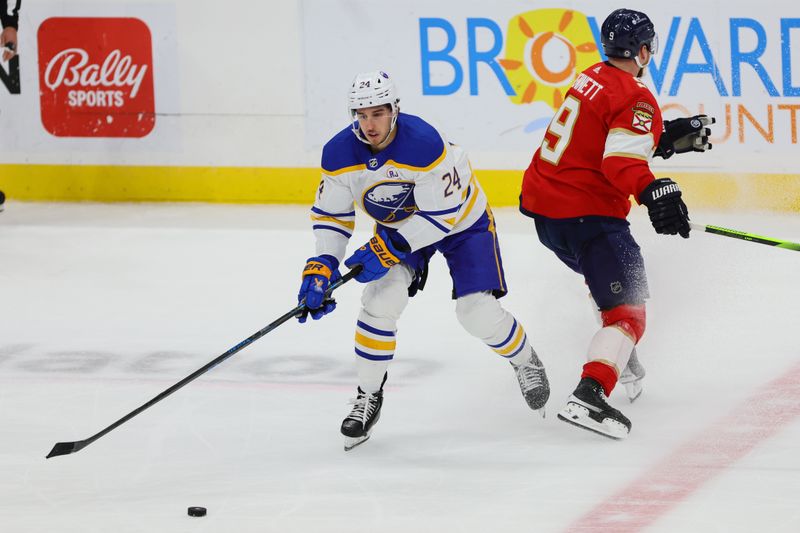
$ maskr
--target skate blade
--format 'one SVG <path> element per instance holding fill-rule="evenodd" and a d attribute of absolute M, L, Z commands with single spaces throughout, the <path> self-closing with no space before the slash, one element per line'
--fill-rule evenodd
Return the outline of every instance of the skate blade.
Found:
<path fill-rule="evenodd" d="M 559 419 L 575 426 L 615 440 L 624 440 L 628 435 L 628 429 L 622 424 L 606 417 L 601 424 L 590 417 L 588 409 L 578 404 L 572 402 L 568 402 L 558 415 Z"/>
<path fill-rule="evenodd" d="M 623 383 L 628 398 L 630 403 L 632 403 L 641 396 L 643 389 L 642 383 L 640 379 L 635 381 L 626 383 Z"/>
<path fill-rule="evenodd" d="M 549 389 L 544 397 L 530 398 L 523 396 L 527 405 L 531 410 L 541 413 L 544 418 L 545 408 L 549 399 Z"/>
<path fill-rule="evenodd" d="M 344 451 L 349 451 L 369 440 L 370 436 L 368 433 L 367 435 L 360 437 L 345 437 Z"/>

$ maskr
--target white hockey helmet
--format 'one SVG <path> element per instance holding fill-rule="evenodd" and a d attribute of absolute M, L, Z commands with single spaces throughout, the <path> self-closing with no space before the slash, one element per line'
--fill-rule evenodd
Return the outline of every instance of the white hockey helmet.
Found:
<path fill-rule="evenodd" d="M 399 110 L 399 100 L 396 87 L 391 77 L 383 71 L 377 70 L 357 74 L 353 80 L 348 96 L 348 110 L 354 134 L 365 143 L 369 143 L 360 133 L 357 117 L 357 110 L 370 107 L 385 105 L 390 105 L 392 112 L 392 121 L 390 133 L 394 128 Z"/>

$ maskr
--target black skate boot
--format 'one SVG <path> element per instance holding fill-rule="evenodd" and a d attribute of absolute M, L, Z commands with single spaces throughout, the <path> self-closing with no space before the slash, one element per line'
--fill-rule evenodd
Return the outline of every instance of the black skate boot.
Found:
<path fill-rule="evenodd" d="M 619 378 L 619 383 L 623 384 L 629 400 L 632 404 L 641 394 L 643 389 L 642 380 L 646 374 L 646 370 L 638 359 L 635 347 L 626 366 Z"/>
<path fill-rule="evenodd" d="M 574 392 L 569 398 L 566 406 L 558 413 L 558 418 L 564 421 L 610 438 L 620 440 L 626 438 L 631 428 L 631 421 L 619 411 L 609 405 L 601 384 L 595 380 L 587 377 L 582 378 Z"/>
<path fill-rule="evenodd" d="M 519 365 L 512 364 L 516 374 L 520 387 L 522 393 L 528 405 L 531 409 L 540 411 L 542 417 L 546 417 L 544 407 L 550 396 L 550 389 L 548 379 L 543 364 L 539 359 L 535 351 L 531 348 L 531 356 L 527 361 Z"/>
<path fill-rule="evenodd" d="M 382 405 L 383 397 L 383 393 L 382 389 L 374 393 L 365 393 L 359 386 L 357 397 L 351 401 L 353 407 L 350 413 L 343 421 L 341 427 L 341 432 L 345 437 L 345 441 L 344 450 L 348 451 L 361 444 L 369 439 L 372 427 L 376 424 L 380 417 L 380 412 Z"/>

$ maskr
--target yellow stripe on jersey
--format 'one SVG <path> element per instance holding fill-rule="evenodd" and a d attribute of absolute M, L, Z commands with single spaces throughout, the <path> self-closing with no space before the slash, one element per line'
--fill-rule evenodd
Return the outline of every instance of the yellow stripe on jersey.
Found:
<path fill-rule="evenodd" d="M 326 174 L 331 176 L 335 176 L 354 171 L 362 170 L 366 169 L 366 165 L 364 164 L 355 165 L 346 167 L 333 171 L 329 171 L 323 168 L 322 171 Z"/>
<path fill-rule="evenodd" d="M 458 223 L 467 218 L 475 204 L 480 193 L 477 184 L 474 173 L 472 175 L 469 184 L 468 190 L 472 190 L 471 198 L 468 203 L 466 208 L 463 212 L 458 218 L 457 224 Z"/>
<path fill-rule="evenodd" d="M 420 167 L 397 162 L 397 161 L 390 159 L 385 162 L 382 166 L 391 165 L 398 168 L 416 171 L 429 171 L 441 163 L 447 155 L 446 146 L 439 157 L 430 164 L 424 167 Z M 349 172 L 364 170 L 368 167 L 364 164 L 358 164 L 331 171 L 322 167 L 322 171 L 329 176 L 337 176 Z"/>
<path fill-rule="evenodd" d="M 644 133 L 645 132 L 639 133 L 630 130 L 626 128 L 611 128 L 608 133 L 611 134 L 618 133 L 630 136 L 639 137 L 648 135 L 653 136 L 652 132 Z"/>
<path fill-rule="evenodd" d="M 345 221 L 338 219 L 334 217 L 326 216 L 315 215 L 311 215 L 310 219 L 314 221 L 325 222 L 329 222 L 337 224 L 349 229 L 353 230 L 355 226 L 355 222 L 349 221 Z"/>
<path fill-rule="evenodd" d="M 399 168 L 415 171 L 428 171 L 434 168 L 442 162 L 446 156 L 447 151 L 445 146 L 441 155 L 433 162 L 429 165 L 425 167 L 418 167 L 397 162 L 393 160 L 387 160 L 383 165 L 392 165 Z"/>
<path fill-rule="evenodd" d="M 497 236 L 495 220 L 491 209 L 488 204 L 486 207 L 486 212 L 490 223 L 488 228 L 493 237 L 494 247 L 494 254 L 496 263 L 498 278 L 501 290 L 506 291 L 506 287 L 504 282 L 503 271 L 500 262 L 500 258 L 498 254 Z"/>
<path fill-rule="evenodd" d="M 636 159 L 650 162 L 648 161 L 651 159 L 647 156 L 643 156 L 638 154 L 619 152 L 612 153 L 608 153 L 604 154 L 603 158 L 612 157 L 622 157 Z"/>
<path fill-rule="evenodd" d="M 376 350 L 394 351 L 396 347 L 396 340 L 388 341 L 380 341 L 369 338 L 359 332 L 355 332 L 355 340 L 359 345 Z"/>

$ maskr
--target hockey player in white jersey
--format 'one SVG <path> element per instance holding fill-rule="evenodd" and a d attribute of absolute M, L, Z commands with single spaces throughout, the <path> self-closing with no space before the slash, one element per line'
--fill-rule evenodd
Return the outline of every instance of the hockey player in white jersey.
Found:
<path fill-rule="evenodd" d="M 384 72 L 376 71 L 356 75 L 348 96 L 351 125 L 334 136 L 322 149 L 322 178 L 311 214 L 317 254 L 307 261 L 298 300 L 304 300 L 313 319 L 319 319 L 336 307 L 323 296 L 330 283 L 340 277 L 338 270 L 354 227 L 356 205 L 376 221 L 375 235 L 344 262 L 347 267 L 363 266 L 355 280 L 365 284 L 355 335 L 355 350 L 358 379 L 357 399 L 341 427 L 347 451 L 367 440 L 380 415 L 388 366 L 395 354 L 396 323 L 411 297 L 424 285 L 428 261 L 438 250 L 446 259 L 452 279 L 457 318 L 464 328 L 512 364 L 527 405 L 542 413 L 550 392 L 544 367 L 531 346 L 521 324 L 497 302 L 507 291 L 493 216 L 463 149 L 447 142 L 437 130 L 422 119 L 399 111 L 399 100 L 393 80 Z"/>

